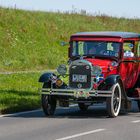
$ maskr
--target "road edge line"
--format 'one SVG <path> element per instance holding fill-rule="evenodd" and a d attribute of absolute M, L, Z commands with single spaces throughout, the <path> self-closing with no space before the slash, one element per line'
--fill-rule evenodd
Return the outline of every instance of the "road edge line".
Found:
<path fill-rule="evenodd" d="M 42 111 L 42 109 L 35 109 L 37 110 L 25 111 L 16 113 L 8 114 L 0 115 L 0 118 L 5 117 L 15 116 L 25 114 L 33 113 L 38 111 Z M 76 107 L 77 105 L 78 104 L 73 104 L 68 107 Z M 61 108 L 63 109 L 63 107 L 58 107 L 58 109 L 62 109 Z"/>
<path fill-rule="evenodd" d="M 11 114 L 8 114 L 0 115 L 0 119 L 2 117 L 7 117 L 20 115 L 25 114 L 33 113 L 39 111 L 43 110 L 41 109 L 35 109 L 37 110 L 25 111 Z"/>

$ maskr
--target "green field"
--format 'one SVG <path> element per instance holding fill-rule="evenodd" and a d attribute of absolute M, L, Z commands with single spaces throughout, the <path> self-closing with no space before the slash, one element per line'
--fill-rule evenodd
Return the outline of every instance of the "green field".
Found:
<path fill-rule="evenodd" d="M 114 18 L 103 15 L 97 16 L 93 16 L 76 14 L 63 13 L 37 12 L 33 12 L 18 10 L 4 9 L 0 8 L 0 67 L 0 71 L 12 71 L 31 70 L 54 69 L 58 64 L 66 62 L 67 58 L 67 46 L 64 47 L 60 46 L 60 42 L 64 40 L 65 41 L 69 41 L 69 36 L 74 33 L 84 31 L 123 31 L 140 32 L 140 20 L 136 19 Z"/>
<path fill-rule="evenodd" d="M 14 9 L 8 9 L 0 8 L 0 72 L 19 71 L 29 71 L 44 70 L 53 69 L 57 67 L 61 63 L 67 63 L 67 50 L 68 46 L 63 47 L 59 45 L 61 41 L 69 41 L 70 35 L 77 32 L 86 31 L 121 31 L 140 32 L 140 19 L 130 19 L 110 17 L 103 15 L 94 16 L 82 14 L 72 13 L 64 13 L 56 12 L 58 13 L 46 12 L 36 12 L 26 11 Z M 4 75 L 0 75 L 0 107 L 1 113 L 6 113 L 32 109 L 40 107 L 40 97 L 37 93 L 38 87 L 39 87 L 38 80 L 40 73 L 31 73 L 29 74 L 20 74 Z"/>
<path fill-rule="evenodd" d="M 42 85 L 38 83 L 38 78 L 39 80 L 40 73 L 30 73 L 28 74 L 18 74 L 4 75 L 0 75 L 0 113 L 9 113 L 13 112 L 29 110 L 33 109 L 40 108 L 40 97 L 38 94 L 38 88 L 42 86 Z"/>

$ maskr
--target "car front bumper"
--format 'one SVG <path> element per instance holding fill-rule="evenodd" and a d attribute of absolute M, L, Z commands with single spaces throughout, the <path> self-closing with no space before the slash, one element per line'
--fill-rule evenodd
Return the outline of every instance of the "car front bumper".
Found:
<path fill-rule="evenodd" d="M 42 88 L 40 89 L 39 90 L 39 94 L 42 94 L 56 96 L 67 96 L 77 98 L 82 98 L 80 97 L 87 99 L 85 98 L 94 97 L 111 97 L 112 95 L 113 90 L 93 90 L 77 89 L 56 89 L 46 88 Z"/>

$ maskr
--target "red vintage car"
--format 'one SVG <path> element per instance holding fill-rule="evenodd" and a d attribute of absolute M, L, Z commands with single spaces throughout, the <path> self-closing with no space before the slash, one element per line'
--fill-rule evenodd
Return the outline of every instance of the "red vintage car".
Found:
<path fill-rule="evenodd" d="M 42 105 L 45 115 L 53 115 L 56 108 L 56 102 L 59 101 L 59 105 L 64 107 L 68 107 L 70 102 L 78 103 L 79 108 L 83 111 L 87 110 L 90 105 L 94 105 L 96 103 L 106 102 L 107 111 L 110 117 L 117 117 L 121 109 L 127 111 L 130 107 L 132 101 L 136 101 L 140 111 L 140 34 L 136 33 L 126 32 L 81 32 L 75 34 L 70 37 L 69 56 L 68 66 L 62 64 L 57 68 L 58 74 L 52 73 L 45 73 L 40 77 L 39 82 L 43 82 L 43 87 L 40 91 L 42 99 Z M 64 82 L 60 77 L 67 78 L 69 82 Z"/>

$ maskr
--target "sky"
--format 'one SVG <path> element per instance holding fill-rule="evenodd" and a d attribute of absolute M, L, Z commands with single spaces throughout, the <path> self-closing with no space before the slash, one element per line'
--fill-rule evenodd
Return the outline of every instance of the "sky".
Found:
<path fill-rule="evenodd" d="M 111 16 L 119 17 L 134 18 L 140 18 L 140 0 L 0 0 L 0 6 L 5 7 L 15 7 L 19 9 L 31 10 L 50 11 L 58 11 L 58 10 L 63 12 L 66 11 L 71 11 L 73 10 L 79 12 L 82 8 L 82 10 L 86 10 L 87 13 L 92 14 L 105 14 Z"/>

